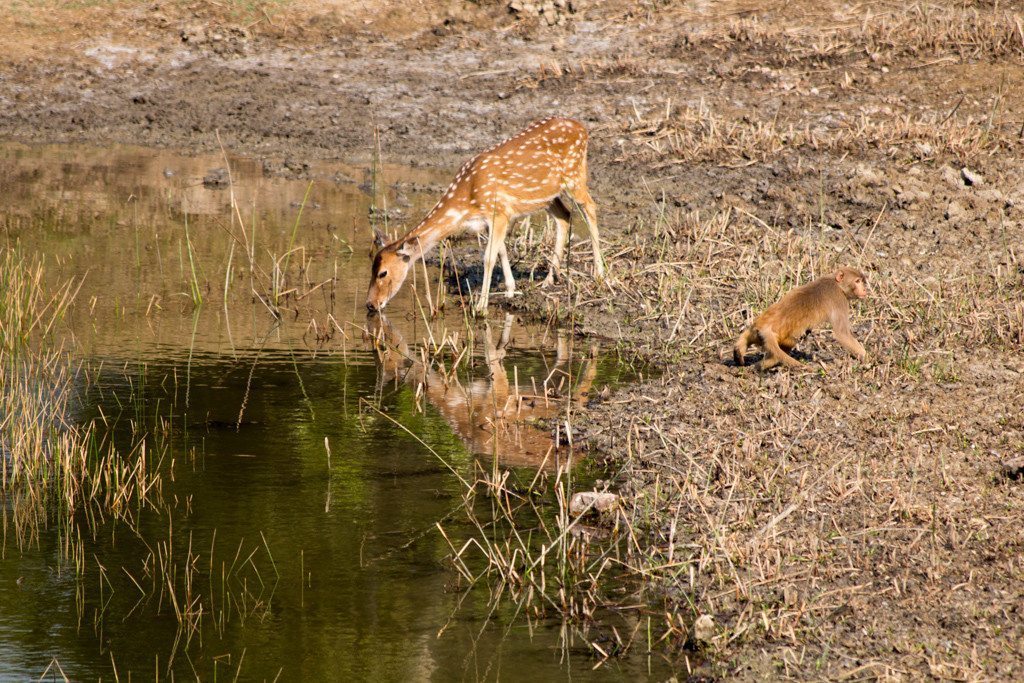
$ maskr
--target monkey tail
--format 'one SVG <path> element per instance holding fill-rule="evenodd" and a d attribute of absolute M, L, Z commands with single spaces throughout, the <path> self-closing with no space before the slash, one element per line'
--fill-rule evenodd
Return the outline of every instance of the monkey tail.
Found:
<path fill-rule="evenodd" d="M 741 334 L 734 347 L 733 354 L 734 362 L 739 366 L 745 366 L 745 355 L 748 347 L 752 342 L 753 327 L 746 330 Z"/>

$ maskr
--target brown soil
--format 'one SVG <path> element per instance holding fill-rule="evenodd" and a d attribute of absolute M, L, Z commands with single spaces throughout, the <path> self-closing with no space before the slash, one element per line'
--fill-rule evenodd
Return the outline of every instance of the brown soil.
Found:
<path fill-rule="evenodd" d="M 1021 563 L 1024 484 L 1003 475 L 1000 463 L 1021 454 L 1024 321 L 1022 132 L 1024 128 L 1024 23 L 1019 2 L 911 5 L 887 1 L 821 9 L 820 3 L 582 2 L 560 27 L 510 13 L 505 2 L 451 3 L 128 2 L 65 9 L 53 0 L 0 9 L 0 137 L 29 141 L 129 142 L 197 150 L 216 149 L 216 131 L 231 152 L 281 160 L 289 173 L 316 175 L 305 159 L 369 159 L 376 128 L 388 160 L 447 167 L 544 114 L 574 115 L 590 127 L 592 176 L 613 276 L 605 289 L 592 285 L 586 249 L 573 250 L 573 278 L 555 295 L 532 290 L 513 305 L 531 312 L 557 311 L 665 369 L 662 379 L 594 402 L 583 427 L 617 467 L 635 542 L 628 562 L 670 599 L 662 631 L 711 655 L 708 673 L 729 678 L 1020 679 L 1024 674 Z M 807 372 L 764 374 L 723 361 L 744 323 L 786 289 L 843 262 L 869 271 L 874 295 L 854 312 L 854 331 L 869 350 L 869 363 L 856 364 L 823 332 L 800 345 Z M 689 629 L 698 614 L 712 617 L 696 636 Z"/>

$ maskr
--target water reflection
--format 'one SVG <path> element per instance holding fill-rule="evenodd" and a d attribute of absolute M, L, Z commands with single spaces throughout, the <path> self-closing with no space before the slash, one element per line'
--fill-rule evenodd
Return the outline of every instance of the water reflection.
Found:
<path fill-rule="evenodd" d="M 389 384 L 413 386 L 442 416 L 474 453 L 494 456 L 503 464 L 554 467 L 558 461 L 556 450 L 562 441 L 571 439 L 571 426 L 566 425 L 567 410 L 579 405 L 591 391 L 598 368 L 598 347 L 596 343 L 588 344 L 588 352 L 574 369 L 570 349 L 570 333 L 564 330 L 555 332 L 555 363 L 538 376 L 534 374 L 519 376 L 518 367 L 510 369 L 505 366 L 516 317 L 507 313 L 499 327 L 485 322 L 482 332 L 483 376 L 461 381 L 458 372 L 443 373 L 414 353 L 400 332 L 383 316 L 371 317 L 368 331 L 375 346 L 379 389 L 383 391 Z"/>

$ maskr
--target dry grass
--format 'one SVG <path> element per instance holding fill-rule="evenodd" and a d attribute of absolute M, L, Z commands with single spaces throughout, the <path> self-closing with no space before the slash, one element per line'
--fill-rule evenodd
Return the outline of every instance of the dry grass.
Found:
<path fill-rule="evenodd" d="M 636 227 L 632 244 L 619 250 L 622 257 L 611 285 L 617 299 L 626 304 L 622 326 L 647 326 L 653 333 L 634 337 L 639 344 L 656 337 L 664 346 L 647 348 L 661 357 L 671 357 L 683 345 L 689 354 L 714 353 L 738 334 L 754 311 L 762 310 L 789 289 L 849 262 L 885 270 L 872 278 L 872 303 L 857 317 L 880 346 L 901 348 L 905 344 L 916 353 L 928 353 L 955 348 L 965 352 L 980 346 L 1006 351 L 1017 348 L 1023 339 L 1020 261 L 1012 252 L 1004 259 L 982 259 L 980 263 L 955 260 L 944 267 L 941 279 L 916 267 L 882 261 L 871 247 L 878 237 L 868 228 L 847 232 L 827 229 L 823 236 L 771 226 L 741 209 L 730 208 L 705 219 L 698 213 L 675 212 Z"/>
<path fill-rule="evenodd" d="M 667 108 L 656 114 L 645 116 L 637 114 L 628 126 L 639 160 L 650 162 L 654 169 L 698 161 L 716 161 L 728 166 L 738 166 L 767 162 L 784 154 L 828 153 L 834 156 L 852 152 L 871 155 L 880 152 L 888 156 L 914 160 L 942 155 L 971 160 L 1019 149 L 1020 141 L 1011 126 L 997 126 L 994 121 L 939 114 L 915 115 L 894 113 L 889 115 L 863 113 L 837 119 L 780 124 L 777 118 L 761 119 L 749 114 L 740 118 L 715 113 L 709 105 L 701 101 L 696 107 Z"/>
<path fill-rule="evenodd" d="M 1024 366 L 1017 357 L 1024 338 L 1024 272 L 1014 244 L 1005 242 L 998 222 L 946 230 L 947 249 L 927 249 L 932 231 L 905 232 L 889 210 L 861 217 L 852 230 L 836 231 L 809 219 L 799 231 L 774 225 L 734 205 L 709 215 L 672 210 L 651 196 L 652 218 L 636 224 L 614 250 L 612 295 L 597 293 L 579 278 L 591 317 L 610 309 L 624 332 L 622 345 L 668 363 L 664 378 L 595 407 L 585 422 L 590 438 L 624 468 L 617 481 L 627 502 L 617 524 L 633 530 L 640 543 L 624 545 L 626 566 L 669 598 L 672 604 L 659 627 L 671 631 L 670 641 L 700 648 L 717 662 L 712 671 L 741 678 L 939 677 L 972 679 L 985 675 L 1010 678 L 1021 670 L 1021 653 L 1008 645 L 1024 636 L 1013 613 L 1023 536 L 1015 524 L 1024 502 L 1019 486 L 1000 475 L 1000 461 L 1019 454 L 1024 429 L 1016 399 L 1024 385 Z M 854 331 L 869 349 L 870 361 L 862 365 L 847 357 L 825 331 L 802 342 L 807 372 L 763 374 L 727 364 L 729 346 L 750 317 L 788 289 L 841 264 L 861 265 L 871 273 L 872 297 L 854 312 Z M 829 184 L 823 193 L 842 196 L 849 188 Z M 927 263 L 902 257 L 925 249 Z M 884 207 L 881 186 L 870 197 Z M 883 166 L 882 177 L 901 172 Z"/>
<path fill-rule="evenodd" d="M 838 59 L 922 57 L 954 56 L 960 59 L 1024 58 L 1024 24 L 1020 13 L 999 8 L 967 8 L 960 6 L 942 6 L 931 3 L 875 4 L 857 8 L 856 13 L 825 18 L 816 18 L 803 26 L 773 17 L 736 19 L 686 35 L 679 46 L 710 45 L 723 47 L 739 44 L 771 54 L 770 64 L 781 66 Z"/>
<path fill-rule="evenodd" d="M 77 292 L 78 283 L 68 282 L 48 294 L 42 264 L 26 261 L 14 248 L 4 248 L 0 254 L 0 290 L 5 294 L 0 306 L 0 453 L 0 492 L 4 501 L 4 530 L 11 528 L 19 549 L 34 541 L 41 527 L 55 522 L 71 538 L 78 519 L 93 527 L 109 516 L 132 524 L 140 509 L 160 499 L 160 478 L 146 443 L 141 439 L 130 453 L 122 454 L 100 439 L 92 425 L 80 425 L 71 412 L 75 397 L 84 379 L 76 369 L 68 353 L 53 340 L 53 334 Z"/>

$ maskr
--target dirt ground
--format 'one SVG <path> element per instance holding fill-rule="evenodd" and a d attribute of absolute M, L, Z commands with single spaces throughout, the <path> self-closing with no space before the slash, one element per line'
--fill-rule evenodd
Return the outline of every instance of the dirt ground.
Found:
<path fill-rule="evenodd" d="M 282 174 L 310 175 L 307 159 L 370 159 L 375 128 L 389 161 L 448 167 L 545 114 L 573 115 L 589 127 L 592 182 L 612 276 L 604 288 L 590 281 L 587 249 L 574 248 L 571 280 L 556 295 L 532 290 L 512 305 L 530 314 L 556 312 L 664 369 L 661 379 L 594 400 L 581 428 L 617 470 L 625 520 L 637 536 L 627 565 L 649 579 L 655 594 L 670 596 L 663 627 L 680 647 L 700 648 L 710 661 L 700 673 L 723 678 L 1010 680 L 1024 678 L 1023 483 L 1007 475 L 1003 464 L 1024 454 L 1024 267 L 1023 258 L 1024 10 L 1019 2 L 860 3 L 573 0 L 535 15 L 503 2 L 127 1 L 98 5 L 35 0 L 9 3 L 0 12 L 0 137 L 22 141 L 128 143 L 198 150 L 216 149 L 215 131 L 233 152 L 271 159 Z M 845 356 L 826 330 L 800 344 L 806 372 L 767 372 L 733 366 L 728 348 L 750 318 L 786 290 L 839 264 L 857 265 L 870 274 L 872 297 L 854 309 L 854 330 L 870 353 L 863 365 Z"/>

